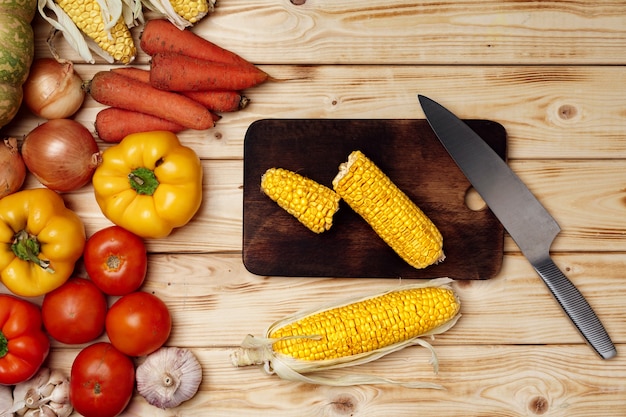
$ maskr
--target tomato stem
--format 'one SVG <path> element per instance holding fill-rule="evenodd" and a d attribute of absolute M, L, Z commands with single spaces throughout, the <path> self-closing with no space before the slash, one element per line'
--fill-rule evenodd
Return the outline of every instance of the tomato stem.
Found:
<path fill-rule="evenodd" d="M 41 259 L 37 256 L 40 254 L 40 245 L 36 237 L 23 230 L 21 230 L 15 234 L 11 248 L 16 256 L 21 260 L 33 262 L 48 272 L 55 273 L 54 269 L 50 267 L 50 261 L 48 260 Z"/>
<path fill-rule="evenodd" d="M 116 271 L 120 269 L 122 261 L 121 260 L 119 256 L 115 255 L 111 255 L 107 257 L 106 261 L 106 265 L 109 270 Z"/>
<path fill-rule="evenodd" d="M 159 185 L 158 179 L 152 170 L 144 167 L 140 167 L 135 169 L 128 174 L 130 185 L 138 194 L 146 195 L 150 196 L 154 194 Z"/>

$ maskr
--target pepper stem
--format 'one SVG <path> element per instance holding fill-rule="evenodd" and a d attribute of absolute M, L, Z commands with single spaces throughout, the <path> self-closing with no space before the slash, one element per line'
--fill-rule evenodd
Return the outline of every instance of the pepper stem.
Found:
<path fill-rule="evenodd" d="M 40 259 L 38 256 L 40 252 L 40 245 L 36 237 L 31 235 L 25 230 L 22 229 L 14 235 L 13 244 L 12 242 L 11 248 L 16 256 L 21 260 L 33 262 L 48 272 L 55 273 L 54 269 L 50 267 L 50 261 L 48 260 Z"/>
<path fill-rule="evenodd" d="M 3 358 L 8 352 L 8 340 L 4 334 L 0 331 L 0 358 Z"/>
<path fill-rule="evenodd" d="M 128 174 L 130 185 L 138 194 L 152 196 L 160 184 L 153 171 L 144 167 L 140 167 L 135 169 Z"/>

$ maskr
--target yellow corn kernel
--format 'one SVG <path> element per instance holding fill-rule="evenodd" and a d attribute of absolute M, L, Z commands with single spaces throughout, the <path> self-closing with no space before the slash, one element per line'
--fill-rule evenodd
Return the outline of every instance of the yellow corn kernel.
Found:
<path fill-rule="evenodd" d="M 192 24 L 196 23 L 209 13 L 213 8 L 215 0 L 170 0 L 171 5 L 177 14 Z"/>
<path fill-rule="evenodd" d="M 324 360 L 340 358 L 370 352 L 420 336 L 442 325 L 456 316 L 461 307 L 452 289 L 428 287 L 395 291 L 352 304 L 326 310 L 306 317 L 273 330 L 269 337 L 273 339 L 281 339 L 273 344 L 273 351 L 301 360 Z"/>
<path fill-rule="evenodd" d="M 333 190 L 297 173 L 281 168 L 269 168 L 261 178 L 261 188 L 264 193 L 289 213 L 295 217 L 304 225 L 315 233 L 321 233 L 330 229 L 334 215 L 339 208 L 339 197 Z"/>
<path fill-rule="evenodd" d="M 63 9 L 81 31 L 93 40 L 100 48 L 113 57 L 114 60 L 126 64 L 131 62 L 136 57 L 136 48 L 129 29 L 124 22 L 122 16 L 110 31 L 106 30 L 100 7 L 96 0 L 56 0 L 57 4 Z"/>
<path fill-rule="evenodd" d="M 262 365 L 266 372 L 288 380 L 335 386 L 343 386 L 369 384 L 397 384 L 411 388 L 443 388 L 437 384 L 418 381 L 401 381 L 370 375 L 349 375 L 329 377 L 318 372 L 367 363 L 410 346 L 420 345 L 431 351 L 431 363 L 436 374 L 438 370 L 438 360 L 434 347 L 422 338 L 443 333 L 453 327 L 461 316 L 459 299 L 451 286 L 452 280 L 447 277 L 397 287 L 391 290 L 363 296 L 352 297 L 329 306 L 296 313 L 275 322 L 266 330 L 265 337 L 246 336 L 240 346 L 231 352 L 231 361 L 234 366 Z"/>
<path fill-rule="evenodd" d="M 339 196 L 358 214 L 363 217 L 378 235 L 403 259 L 412 266 L 419 269 L 440 261 L 444 259 L 442 235 L 433 223 L 377 166 L 360 151 L 354 151 L 349 156 L 348 161 L 340 165 L 338 174 L 333 180 L 333 187 Z"/>

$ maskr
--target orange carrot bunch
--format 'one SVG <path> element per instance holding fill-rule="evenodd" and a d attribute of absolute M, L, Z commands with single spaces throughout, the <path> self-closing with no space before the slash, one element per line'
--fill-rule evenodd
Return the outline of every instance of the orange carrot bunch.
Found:
<path fill-rule="evenodd" d="M 157 130 L 168 130 L 176 133 L 184 129 L 204 130 L 212 127 L 220 118 L 219 113 L 237 111 L 246 107 L 249 101 L 242 91 L 263 83 L 269 79 L 268 74 L 233 52 L 224 49 L 186 29 L 182 31 L 167 20 L 156 19 L 147 21 L 141 35 L 140 47 L 152 57 L 150 70 L 133 67 L 119 67 L 96 74 L 88 84 L 88 91 L 95 100 L 110 107 L 101 111 L 96 118 L 96 131 L 101 139 L 108 142 L 118 142 L 129 133 Z"/>

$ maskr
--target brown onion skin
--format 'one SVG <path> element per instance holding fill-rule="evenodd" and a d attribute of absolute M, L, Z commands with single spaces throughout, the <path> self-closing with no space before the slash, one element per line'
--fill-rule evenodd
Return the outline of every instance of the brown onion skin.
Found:
<path fill-rule="evenodd" d="M 6 138 L 0 145 L 0 167 L 2 167 L 0 171 L 0 198 L 4 197 L 17 191 L 22 187 L 26 176 L 26 167 L 18 147 L 16 138 Z"/>
<path fill-rule="evenodd" d="M 62 192 L 74 191 L 89 183 L 97 166 L 102 162 L 101 153 L 93 136 L 82 124 L 70 119 L 54 119 L 46 122 L 33 129 L 26 137 L 22 145 L 22 155 L 27 168 L 43 185 L 55 191 Z"/>
<path fill-rule="evenodd" d="M 52 58 L 41 58 L 34 61 L 30 69 L 30 73 L 23 87 L 24 93 L 24 102 L 34 115 L 48 119 L 57 119 L 70 117 L 80 109 L 84 101 L 85 92 L 82 86 L 83 82 L 81 78 L 74 70 L 73 62 L 65 60 L 58 61 Z"/>

